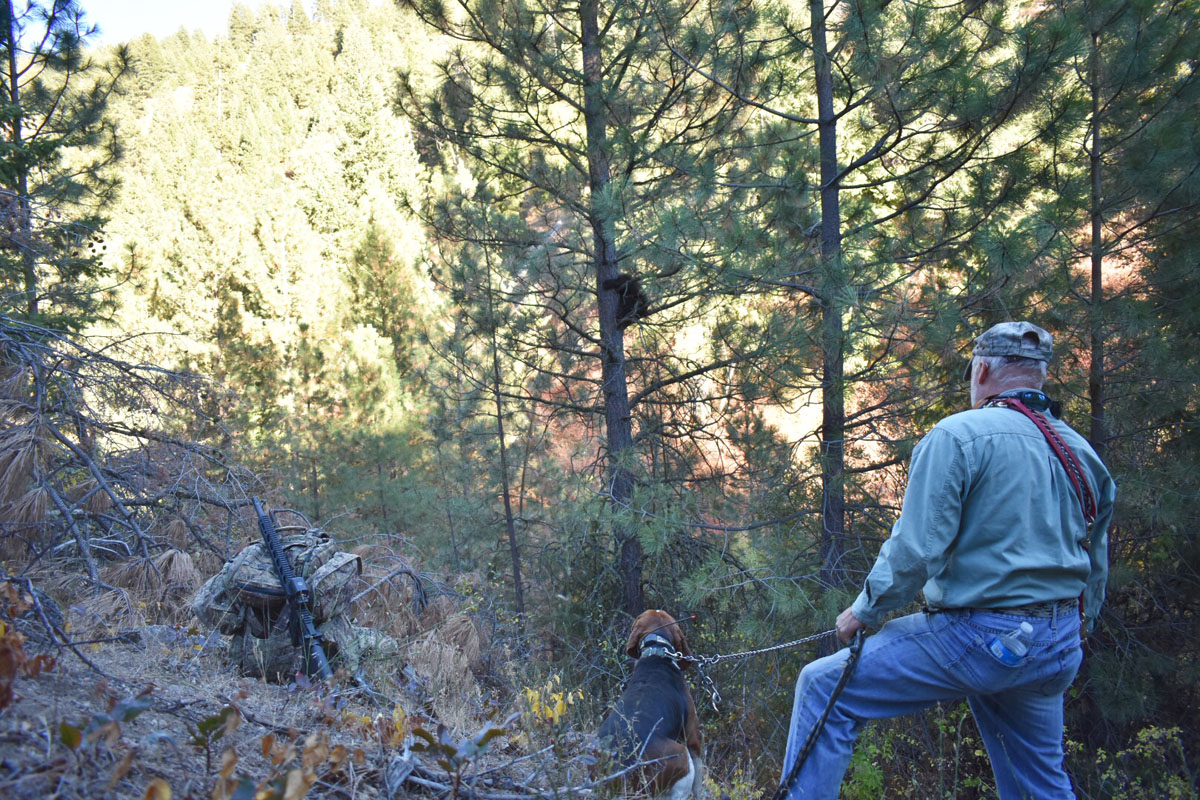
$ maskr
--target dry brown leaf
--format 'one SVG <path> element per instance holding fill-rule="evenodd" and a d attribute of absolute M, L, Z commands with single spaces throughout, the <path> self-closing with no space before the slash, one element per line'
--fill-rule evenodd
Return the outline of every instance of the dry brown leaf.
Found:
<path fill-rule="evenodd" d="M 221 765 L 219 771 L 219 775 L 223 780 L 228 781 L 232 779 L 235 770 L 238 762 L 238 756 L 232 747 L 224 751 L 221 758 Z"/>
<path fill-rule="evenodd" d="M 329 759 L 330 771 L 338 771 L 343 764 L 349 759 L 350 755 L 348 748 L 341 744 L 337 744 L 332 750 Z"/>
<path fill-rule="evenodd" d="M 326 761 L 330 753 L 327 738 L 324 734 L 312 734 L 306 738 L 303 748 L 301 763 L 302 769 L 307 773 L 312 772 L 316 766 Z"/>
<path fill-rule="evenodd" d="M 142 800 L 171 800 L 172 792 L 170 787 L 164 779 L 156 778 L 148 785 Z"/>
<path fill-rule="evenodd" d="M 278 765 L 290 762 L 296 758 L 298 752 L 294 744 L 289 743 L 286 747 L 279 749 L 272 758 L 273 765 Z"/>
<path fill-rule="evenodd" d="M 116 785 L 130 770 L 137 752 L 136 749 L 130 749 L 115 767 L 108 783 L 108 789 L 112 790 Z"/>
<path fill-rule="evenodd" d="M 304 797 L 311 785 L 315 781 L 316 775 L 307 775 L 300 769 L 292 769 L 287 774 L 284 793 L 283 800 L 299 800 Z"/>
<path fill-rule="evenodd" d="M 236 707 L 230 706 L 230 713 L 225 715 L 224 730 L 224 735 L 229 736 L 235 731 L 240 724 L 242 717 L 240 712 Z"/>

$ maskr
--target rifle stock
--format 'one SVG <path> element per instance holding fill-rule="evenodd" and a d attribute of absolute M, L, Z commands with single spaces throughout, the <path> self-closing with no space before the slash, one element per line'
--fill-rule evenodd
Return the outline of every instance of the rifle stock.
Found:
<path fill-rule="evenodd" d="M 323 647 L 323 635 L 317 630 L 311 614 L 311 594 L 306 581 L 301 577 L 295 575 L 287 559 L 275 525 L 256 496 L 252 500 L 264 542 L 271 555 L 277 577 L 287 597 L 287 603 L 292 612 L 292 630 L 293 644 L 301 649 L 304 656 L 305 672 L 309 677 L 327 681 L 334 677 Z"/>

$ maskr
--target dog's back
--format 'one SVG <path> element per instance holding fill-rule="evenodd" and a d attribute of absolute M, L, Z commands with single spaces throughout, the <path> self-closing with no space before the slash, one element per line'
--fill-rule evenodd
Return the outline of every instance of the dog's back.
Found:
<path fill-rule="evenodd" d="M 618 758 L 623 767 L 641 760 L 647 745 L 653 737 L 684 741 L 684 728 L 687 712 L 687 688 L 680 671 L 665 657 L 650 656 L 639 660 L 625 690 L 598 730 L 598 737 L 601 744 Z"/>
<path fill-rule="evenodd" d="M 691 652 L 686 637 L 675 619 L 659 608 L 642 612 L 634 621 L 624 652 L 638 661 L 626 687 L 597 732 L 597 741 L 609 755 L 611 765 L 625 771 L 619 776 L 626 796 L 669 794 L 670 800 L 683 800 L 701 797 L 704 770 L 699 729 L 694 703 L 682 673 L 690 664 Z"/>

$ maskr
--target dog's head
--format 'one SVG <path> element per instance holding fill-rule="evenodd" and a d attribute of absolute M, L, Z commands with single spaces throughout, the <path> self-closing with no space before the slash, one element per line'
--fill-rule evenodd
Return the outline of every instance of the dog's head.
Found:
<path fill-rule="evenodd" d="M 652 632 L 666 637 L 671 641 L 676 652 L 684 656 L 692 656 L 686 637 L 681 627 L 671 615 L 659 609 L 650 609 L 641 613 L 633 622 L 630 635 L 625 648 L 626 653 L 633 658 L 638 658 L 640 645 L 643 638 Z M 685 669 L 691 666 L 692 662 L 684 659 L 680 664 L 681 668 Z"/>

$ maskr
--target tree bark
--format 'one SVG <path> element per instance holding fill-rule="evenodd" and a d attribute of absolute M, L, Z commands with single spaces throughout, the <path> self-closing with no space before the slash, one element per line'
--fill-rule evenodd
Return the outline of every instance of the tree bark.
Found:
<path fill-rule="evenodd" d="M 1100 33 L 1092 32 L 1089 56 L 1089 78 L 1092 108 L 1090 124 L 1092 144 L 1089 159 L 1091 182 L 1090 214 L 1091 220 L 1091 293 L 1089 310 L 1090 336 L 1089 393 L 1091 419 L 1089 437 L 1092 447 L 1100 457 L 1104 458 L 1107 439 L 1105 412 L 1105 380 L 1104 367 L 1105 357 L 1103 327 L 1103 265 L 1102 194 L 1102 163 L 1100 121 Z"/>
<path fill-rule="evenodd" d="M 511 491 L 503 415 L 503 406 L 501 394 L 501 377 L 499 353 L 496 331 L 495 295 L 491 278 L 491 268 L 488 266 L 488 292 L 490 335 L 492 354 L 493 379 L 492 384 L 501 467 L 501 485 L 507 535 L 512 569 L 515 598 L 515 608 L 522 625 L 525 611 L 519 546 L 517 540 L 511 498 Z"/>
<path fill-rule="evenodd" d="M 840 207 L 837 148 L 837 118 L 834 110 L 832 69 L 826 42 L 825 8 L 823 0 L 810 0 L 810 6 L 818 113 L 821 186 L 821 224 L 822 298 L 822 427 L 821 440 L 822 474 L 822 556 L 821 579 L 829 587 L 839 586 L 846 580 L 842 560 L 845 548 L 844 445 L 845 429 L 843 327 L 842 297 L 844 293 L 844 278 L 841 261 Z"/>
<path fill-rule="evenodd" d="M 618 260 L 614 221 L 606 201 L 611 179 L 607 135 L 607 113 L 604 100 L 603 61 L 598 22 L 598 0 L 584 0 L 580 7 L 584 89 L 584 106 L 590 197 L 589 223 L 593 234 L 593 260 L 598 301 L 602 367 L 602 385 L 609 469 L 609 490 L 615 519 L 614 532 L 624 610 L 634 616 L 644 610 L 642 583 L 643 552 L 636 536 L 621 522 L 631 500 L 633 481 L 627 464 L 633 453 L 631 418 L 622 330 L 617 323 L 617 292 L 602 290 L 604 282 L 618 275 Z"/>
<path fill-rule="evenodd" d="M 23 146 L 22 115 L 18 110 L 21 102 L 20 81 L 16 55 L 19 44 L 19 33 L 12 0 L 6 0 L 3 10 L 7 14 L 3 31 L 7 38 L 8 101 L 11 105 L 13 117 L 9 120 L 10 142 L 18 164 L 16 177 L 17 181 L 18 233 L 25 287 L 27 313 L 32 317 L 38 314 L 38 286 L 36 262 L 32 248 L 32 213 L 28 185 L 28 167 L 24 163 L 21 153 Z"/>

